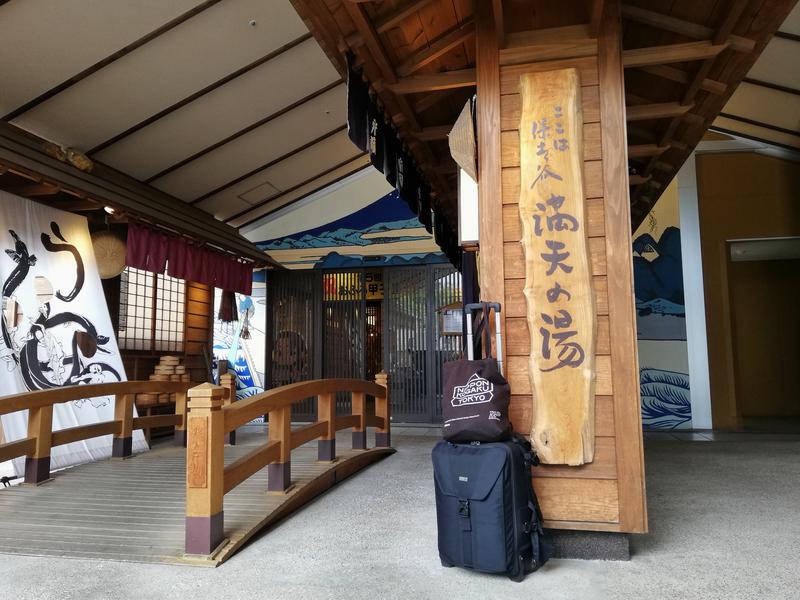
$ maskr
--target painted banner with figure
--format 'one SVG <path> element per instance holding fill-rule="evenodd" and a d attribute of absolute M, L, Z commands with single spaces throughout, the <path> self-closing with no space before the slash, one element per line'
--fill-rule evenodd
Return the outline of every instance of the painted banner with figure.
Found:
<path fill-rule="evenodd" d="M 86 219 L 70 213 L 53 209 L 13 195 L 0 191 L 0 281 L 2 285 L 2 314 L 0 318 L 0 396 L 59 387 L 122 381 L 126 379 L 98 272 Z M 100 397 L 59 404 L 53 408 L 53 431 L 114 419 L 114 397 Z M 111 456 L 111 435 L 53 447 L 51 458 L 52 469 Z M 6 442 L 27 437 L 27 410 L 2 416 L 2 428 Z M 133 442 L 134 450 L 147 449 L 142 433 L 136 431 Z M 14 469 L 19 475 L 24 469 L 24 458 L 14 460 Z"/>

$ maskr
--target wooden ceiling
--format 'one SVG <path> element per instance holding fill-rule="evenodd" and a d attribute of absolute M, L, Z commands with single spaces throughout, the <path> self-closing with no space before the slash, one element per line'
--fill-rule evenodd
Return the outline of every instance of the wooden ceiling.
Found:
<path fill-rule="evenodd" d="M 233 228 L 250 226 L 368 166 L 369 160 L 348 141 L 345 129 L 344 51 L 354 52 L 435 192 L 434 204 L 455 228 L 456 171 L 445 138 L 467 98 L 476 91 L 473 0 L 172 0 L 168 2 L 127 3 L 0 0 L 0 143 L 22 132 L 86 154 L 96 164 L 93 173 L 152 198 L 161 205 L 202 210 Z M 623 16 L 634 224 L 643 218 L 698 140 L 716 117 L 793 6 L 795 0 L 627 0 Z M 479 0 L 490 4 L 503 25 L 501 59 L 506 65 L 520 59 L 518 48 L 539 41 L 540 57 L 579 56 L 596 31 L 603 0 Z M 754 121 L 743 107 L 730 113 Z M 44 198 L 52 186 L 33 189 Z"/>
<path fill-rule="evenodd" d="M 634 228 L 641 222 L 723 107 L 795 4 L 795 0 L 628 0 L 623 6 L 623 42 L 627 109 L 632 222 Z M 339 70 L 343 70 L 343 51 L 352 51 L 363 65 L 366 75 L 437 193 L 436 205 L 452 219 L 455 213 L 455 167 L 450 160 L 445 137 L 467 98 L 475 92 L 475 54 L 473 13 L 471 0 L 292 0 L 293 5 Z M 491 2 L 502 41 L 501 65 L 529 59 L 532 41 L 540 42 L 537 59 L 579 57 L 590 48 L 604 4 L 603 0 L 581 0 L 568 4 L 546 0 L 480 0 Z M 525 46 L 527 56 L 517 56 L 517 49 Z"/>

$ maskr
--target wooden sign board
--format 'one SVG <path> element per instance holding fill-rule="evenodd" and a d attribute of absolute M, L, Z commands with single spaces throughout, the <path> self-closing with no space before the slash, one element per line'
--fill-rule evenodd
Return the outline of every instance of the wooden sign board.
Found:
<path fill-rule="evenodd" d="M 541 461 L 547 464 L 581 465 L 594 459 L 594 401 L 596 314 L 586 230 L 583 177 L 583 138 L 579 74 L 575 68 L 522 75 L 520 83 L 522 104 L 520 128 L 521 181 L 519 205 L 526 276 L 524 292 L 527 304 L 527 319 L 531 340 L 529 371 L 535 400 L 532 415 L 531 439 Z"/>

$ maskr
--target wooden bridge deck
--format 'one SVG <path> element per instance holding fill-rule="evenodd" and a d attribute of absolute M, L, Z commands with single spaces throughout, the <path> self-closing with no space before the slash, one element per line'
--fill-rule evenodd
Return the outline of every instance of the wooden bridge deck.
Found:
<path fill-rule="evenodd" d="M 285 495 L 267 493 L 267 468 L 261 470 L 226 495 L 224 501 L 225 541 L 210 559 L 184 556 L 185 480 L 185 449 L 173 447 L 158 448 L 126 460 L 112 459 L 83 465 L 54 474 L 54 480 L 38 487 L 21 485 L 0 490 L 0 553 L 102 559 L 158 563 L 176 563 L 215 566 L 227 559 L 257 532 L 281 519 L 343 479 L 394 451 L 391 447 L 351 451 L 349 432 L 337 437 L 338 462 L 318 463 L 316 441 L 295 449 L 292 454 L 292 479 L 295 486 Z M 254 444 L 263 443 L 265 433 L 239 435 L 239 445 L 225 448 L 226 465 L 247 453 Z"/>

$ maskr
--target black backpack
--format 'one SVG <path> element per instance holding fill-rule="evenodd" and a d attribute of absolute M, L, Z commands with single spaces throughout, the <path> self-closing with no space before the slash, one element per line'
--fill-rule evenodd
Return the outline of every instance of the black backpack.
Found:
<path fill-rule="evenodd" d="M 437 514 L 438 546 L 441 564 L 446 567 L 459 566 L 489 573 L 503 573 L 518 582 L 523 580 L 526 574 L 540 568 L 551 555 L 551 549 L 545 538 L 540 510 L 531 481 L 531 466 L 539 463 L 529 444 L 525 439 L 515 435 L 510 442 L 458 444 L 441 441 L 432 450 Z"/>

